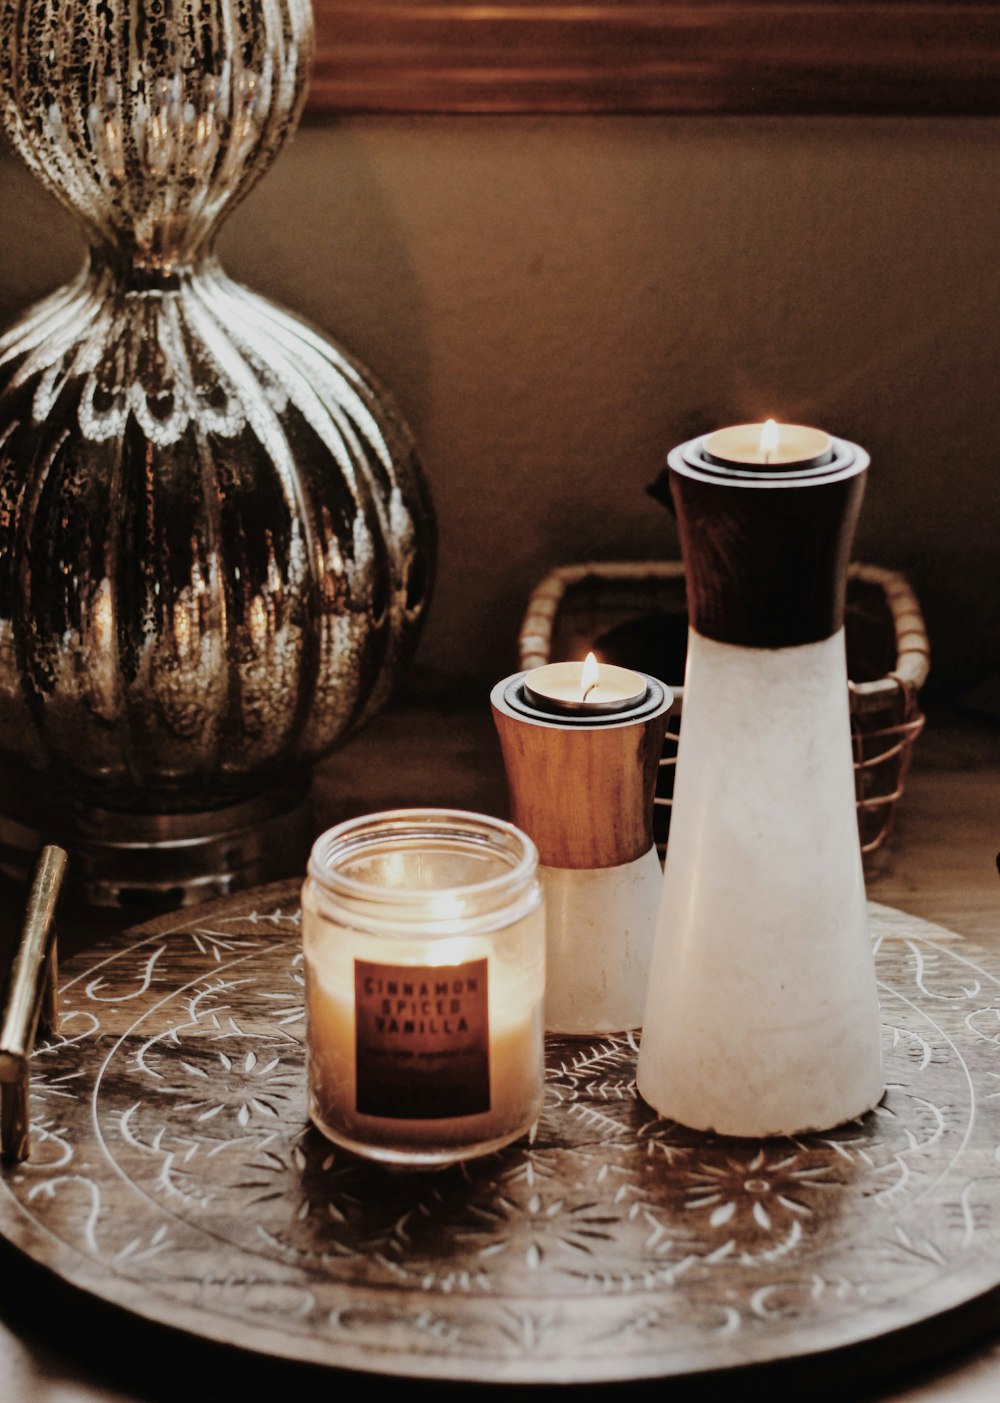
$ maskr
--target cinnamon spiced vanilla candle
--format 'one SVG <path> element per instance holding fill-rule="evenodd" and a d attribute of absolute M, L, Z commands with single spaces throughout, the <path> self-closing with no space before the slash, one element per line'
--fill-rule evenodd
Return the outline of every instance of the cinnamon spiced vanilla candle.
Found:
<path fill-rule="evenodd" d="M 493 1151 L 527 1131 L 540 1113 L 543 1070 L 544 918 L 534 845 L 515 826 L 484 816 L 447 810 L 417 809 L 368 816 L 342 824 L 320 837 L 313 850 L 303 896 L 303 939 L 307 990 L 309 1114 L 318 1128 L 330 1139 L 362 1155 L 393 1164 L 431 1167 Z"/>

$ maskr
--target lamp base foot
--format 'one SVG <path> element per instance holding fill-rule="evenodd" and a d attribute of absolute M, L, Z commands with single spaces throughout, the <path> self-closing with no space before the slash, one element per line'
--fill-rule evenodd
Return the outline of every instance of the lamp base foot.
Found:
<path fill-rule="evenodd" d="M 57 843 L 71 854 L 66 896 L 72 906 L 129 909 L 147 912 L 191 905 L 304 870 L 311 837 L 309 792 L 306 786 L 278 789 L 223 807 L 186 814 L 131 814 L 99 809 L 62 809 L 44 817 L 0 811 L 0 872 L 23 884 L 38 852 L 43 843 Z"/>

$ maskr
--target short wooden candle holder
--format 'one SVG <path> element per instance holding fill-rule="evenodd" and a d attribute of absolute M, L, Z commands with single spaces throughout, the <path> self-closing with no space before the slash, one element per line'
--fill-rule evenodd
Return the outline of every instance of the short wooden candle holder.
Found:
<path fill-rule="evenodd" d="M 490 696 L 508 778 L 512 820 L 530 836 L 538 848 L 546 900 L 547 983 L 545 1009 L 546 1031 L 579 1035 L 622 1031 L 640 1026 L 660 895 L 661 873 L 654 845 L 652 821 L 655 784 L 672 695 L 662 683 L 648 676 L 646 696 L 632 707 L 606 715 L 561 715 L 542 710 L 525 699 L 523 672 L 499 682 Z"/>

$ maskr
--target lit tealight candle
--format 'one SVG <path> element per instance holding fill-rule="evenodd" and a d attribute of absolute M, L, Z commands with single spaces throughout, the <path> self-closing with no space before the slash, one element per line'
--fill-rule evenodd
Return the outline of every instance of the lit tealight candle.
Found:
<path fill-rule="evenodd" d="M 582 663 L 578 661 L 547 664 L 528 672 L 524 679 L 524 695 L 528 702 L 544 710 L 559 713 L 591 713 L 602 714 L 630 709 L 644 701 L 648 690 L 645 678 L 634 670 L 607 664 L 599 664 L 591 651 Z"/>
<path fill-rule="evenodd" d="M 761 424 L 743 424 L 715 431 L 703 440 L 703 451 L 707 458 L 723 466 L 762 466 L 780 469 L 817 467 L 831 460 L 833 453 L 833 442 L 830 435 L 821 430 L 800 425 L 784 425 L 770 419 Z"/>

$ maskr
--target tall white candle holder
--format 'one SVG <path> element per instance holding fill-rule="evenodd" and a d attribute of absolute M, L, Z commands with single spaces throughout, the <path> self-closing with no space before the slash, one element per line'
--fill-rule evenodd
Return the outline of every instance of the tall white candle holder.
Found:
<path fill-rule="evenodd" d="M 681 737 L 662 900 L 637 1073 L 639 1093 L 660 1113 L 693 1128 L 737 1136 L 784 1135 L 831 1128 L 868 1111 L 883 1095 L 879 1017 L 856 816 L 843 626 L 846 567 L 869 459 L 860 447 L 822 435 L 787 455 L 742 453 L 727 442 L 728 431 L 678 447 L 668 458 L 687 576 L 690 628 Z"/>
<path fill-rule="evenodd" d="M 653 793 L 672 694 L 660 681 L 637 673 L 642 689 L 605 712 L 603 702 L 571 711 L 554 711 L 539 704 L 524 679 L 535 674 L 518 673 L 497 684 L 490 696 L 507 772 L 513 821 L 533 839 L 540 853 L 539 876 L 546 896 L 546 1031 L 573 1036 L 636 1029 L 641 1023 L 662 878 L 652 832 Z"/>

